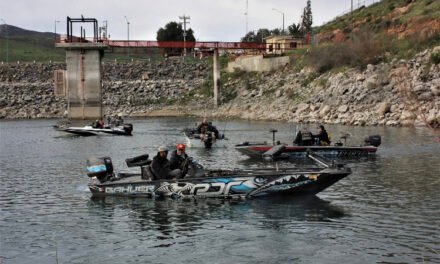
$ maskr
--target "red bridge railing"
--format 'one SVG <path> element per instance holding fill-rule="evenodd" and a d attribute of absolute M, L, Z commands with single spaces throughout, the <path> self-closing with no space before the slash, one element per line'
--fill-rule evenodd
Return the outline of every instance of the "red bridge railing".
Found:
<path fill-rule="evenodd" d="M 102 39 L 98 40 L 91 38 L 84 38 L 74 37 L 68 38 L 65 36 L 61 36 L 57 41 L 59 43 L 81 43 L 96 42 L 100 42 L 109 46 L 110 47 L 118 47 L 125 48 L 123 47 L 144 48 L 189 48 L 212 49 L 246 49 L 265 50 L 267 46 L 263 43 L 241 42 L 194 42 L 172 41 L 149 41 L 133 40 L 129 41 L 119 40 L 114 40 Z"/>
<path fill-rule="evenodd" d="M 141 47 L 148 48 L 190 48 L 211 49 L 209 48 L 218 49 L 259 49 L 263 50 L 267 48 L 264 43 L 235 42 L 194 42 L 172 41 L 138 41 L 134 40 L 132 41 L 110 40 L 104 40 L 103 43 L 111 47 Z"/>

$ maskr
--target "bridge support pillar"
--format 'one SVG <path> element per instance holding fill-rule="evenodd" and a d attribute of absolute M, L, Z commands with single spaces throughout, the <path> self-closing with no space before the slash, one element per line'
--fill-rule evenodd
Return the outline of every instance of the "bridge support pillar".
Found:
<path fill-rule="evenodd" d="M 214 89 L 213 93 L 214 97 L 214 107 L 217 108 L 219 103 L 218 100 L 220 99 L 218 98 L 219 92 L 220 74 L 219 60 L 219 56 L 218 49 L 216 48 L 214 49 L 213 62 L 213 89 Z"/>
<path fill-rule="evenodd" d="M 102 70 L 101 63 L 104 52 L 107 46 L 101 43 L 60 43 L 55 46 L 58 48 L 64 48 L 66 51 L 66 94 L 68 106 L 68 119 L 96 119 L 102 117 L 102 80 L 101 82 Z"/>

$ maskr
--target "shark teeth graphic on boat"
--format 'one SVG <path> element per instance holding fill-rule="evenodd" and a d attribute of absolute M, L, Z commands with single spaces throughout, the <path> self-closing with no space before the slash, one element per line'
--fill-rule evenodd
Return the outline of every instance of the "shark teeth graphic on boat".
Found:
<path fill-rule="evenodd" d="M 168 197 L 175 196 L 184 196 L 188 194 L 194 185 L 195 184 L 189 183 L 173 183 L 163 182 L 155 191 L 156 194 L 160 194 L 164 196 L 170 196 Z"/>
<path fill-rule="evenodd" d="M 283 190 L 287 190 L 300 185 L 308 183 L 312 181 L 316 181 L 318 177 L 319 176 L 315 174 L 313 175 L 308 175 L 300 174 L 298 175 L 290 175 L 282 176 L 266 184 L 265 184 L 249 193 L 247 196 L 255 196 L 262 193 L 267 192 L 275 191 L 275 189 L 280 192 L 280 188 L 281 186 Z"/>

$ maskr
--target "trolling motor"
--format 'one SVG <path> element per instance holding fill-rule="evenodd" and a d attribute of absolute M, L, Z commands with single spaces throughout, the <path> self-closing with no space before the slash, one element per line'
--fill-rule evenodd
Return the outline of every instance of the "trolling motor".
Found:
<path fill-rule="evenodd" d="M 275 147 L 275 135 L 278 131 L 275 129 L 271 129 L 270 131 L 273 135 L 273 144 Z"/>

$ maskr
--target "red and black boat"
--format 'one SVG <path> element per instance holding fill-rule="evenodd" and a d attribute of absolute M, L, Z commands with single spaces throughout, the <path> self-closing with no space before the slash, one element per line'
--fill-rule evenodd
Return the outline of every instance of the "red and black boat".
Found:
<path fill-rule="evenodd" d="M 266 142 L 261 143 L 255 142 L 245 142 L 241 144 L 235 145 L 235 149 L 243 154 L 253 158 L 278 159 L 287 159 L 292 156 L 306 156 L 308 151 L 324 156 L 335 157 L 348 157 L 367 156 L 375 154 L 381 143 L 381 135 L 371 135 L 364 139 L 364 144 L 357 146 L 345 146 L 342 142 L 338 142 L 333 145 L 317 145 L 303 146 L 283 144 L 278 142 L 271 145 Z M 275 133 L 277 131 L 273 130 L 271 132 Z"/>

